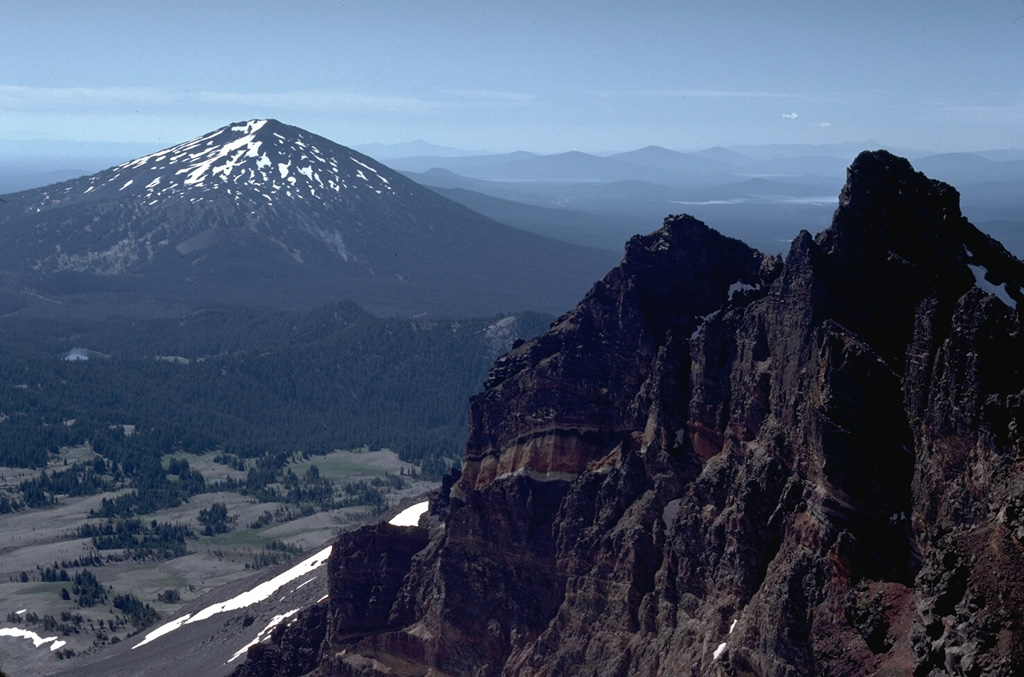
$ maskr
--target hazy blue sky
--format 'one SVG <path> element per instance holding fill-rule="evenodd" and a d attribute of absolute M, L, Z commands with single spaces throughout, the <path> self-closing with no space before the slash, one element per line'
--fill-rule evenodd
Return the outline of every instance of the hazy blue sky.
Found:
<path fill-rule="evenodd" d="M 880 145 L 938 151 L 1024 147 L 1024 4 L 1023 0 L 877 1 L 866 0 L 613 2 L 326 1 L 246 2 L 165 0 L 160 2 L 5 0 L 0 4 L 0 137 L 145 141 L 168 146 L 237 120 L 271 116 L 349 145 L 425 140 L 437 144 L 501 151 L 625 150 L 653 144 L 680 149 L 747 143 L 819 143 L 873 140 Z"/>

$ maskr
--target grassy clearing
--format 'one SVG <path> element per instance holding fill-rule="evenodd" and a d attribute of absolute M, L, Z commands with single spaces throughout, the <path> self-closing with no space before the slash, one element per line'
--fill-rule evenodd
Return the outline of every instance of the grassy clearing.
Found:
<path fill-rule="evenodd" d="M 352 481 L 356 479 L 379 476 L 387 474 L 398 474 L 403 471 L 407 473 L 415 471 L 417 466 L 402 461 L 395 452 L 388 450 L 371 451 L 365 450 L 339 450 L 323 456 L 315 456 L 290 464 L 290 468 L 298 475 L 304 475 L 310 466 L 316 465 L 322 477 L 327 477 L 337 482 Z"/>
<path fill-rule="evenodd" d="M 309 468 L 314 465 L 318 468 L 320 475 L 338 482 L 343 482 L 380 476 L 388 474 L 411 473 L 419 469 L 413 464 L 402 461 L 395 452 L 385 449 L 372 451 L 365 447 L 361 449 L 349 450 L 337 450 L 325 455 L 310 456 L 305 458 L 300 454 L 295 454 L 287 466 L 298 475 L 304 475 Z M 244 481 L 246 472 L 215 461 L 217 454 L 212 452 L 202 455 L 196 455 L 180 451 L 165 455 L 162 459 L 164 469 L 169 468 L 172 460 L 187 461 L 192 469 L 199 471 L 208 482 L 230 478 Z M 246 460 L 246 468 L 253 467 L 253 460 Z"/>
<path fill-rule="evenodd" d="M 0 490 L 13 497 L 18 486 L 24 481 L 38 478 L 45 471 L 50 472 L 62 470 L 76 463 L 88 463 L 99 457 L 88 445 L 64 448 L 58 456 L 51 456 L 45 468 L 31 469 L 0 466 Z"/>

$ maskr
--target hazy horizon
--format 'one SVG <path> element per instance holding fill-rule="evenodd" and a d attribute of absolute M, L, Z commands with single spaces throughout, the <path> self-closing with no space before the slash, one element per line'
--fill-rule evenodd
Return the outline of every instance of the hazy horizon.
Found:
<path fill-rule="evenodd" d="M 476 151 L 556 153 L 570 150 L 603 153 L 657 145 L 676 150 L 745 145 L 866 143 L 930 153 L 1024 148 L 1024 95 L 1018 78 L 1024 61 L 1024 1 L 1000 0 L 991 3 L 945 2 L 924 11 L 920 3 L 754 2 L 549 3 L 387 2 L 341 4 L 306 0 L 287 4 L 274 2 L 63 3 L 13 0 L 0 9 L 0 56 L 6 67 L 0 79 L 0 140 L 50 139 L 83 143 L 120 141 L 168 147 L 240 119 L 275 118 L 350 146 L 416 142 Z"/>

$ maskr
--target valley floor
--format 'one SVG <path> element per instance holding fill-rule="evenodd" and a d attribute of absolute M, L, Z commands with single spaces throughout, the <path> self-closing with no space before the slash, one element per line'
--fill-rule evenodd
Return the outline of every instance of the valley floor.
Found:
<path fill-rule="evenodd" d="M 380 506 L 350 505 L 325 511 L 266 501 L 231 491 L 200 493 L 178 506 L 138 517 L 145 524 L 185 525 L 195 534 L 186 540 L 185 555 L 171 557 L 129 555 L 125 549 L 98 549 L 96 539 L 81 536 L 82 526 L 107 523 L 89 514 L 123 490 L 81 497 L 58 496 L 54 507 L 21 510 L 0 516 L 0 668 L 11 675 L 47 673 L 62 669 L 63 659 L 122 641 L 148 627 L 175 617 L 185 605 L 213 589 L 252 574 L 255 570 L 284 563 L 331 540 L 338 532 L 361 525 L 381 512 Z M 298 455 L 289 461 L 288 469 L 303 478 L 314 465 L 319 476 L 333 481 L 337 496 L 351 498 L 351 488 L 378 478 L 390 478 L 385 489 L 386 505 L 396 506 L 435 487 L 435 483 L 418 478 L 416 468 L 388 450 L 354 450 L 305 459 Z M 213 453 L 202 456 L 187 456 L 191 468 L 202 473 L 209 486 L 230 478 L 244 479 L 245 472 L 214 461 Z M 0 467 L 0 495 L 13 495 L 22 482 L 39 476 L 44 471 Z M 50 462 L 47 472 L 58 471 L 74 463 L 90 462 L 98 457 L 88 446 L 65 449 Z M 204 518 L 217 511 L 216 505 L 226 507 L 223 533 L 204 534 Z M 165 465 L 175 457 L 165 457 Z"/>

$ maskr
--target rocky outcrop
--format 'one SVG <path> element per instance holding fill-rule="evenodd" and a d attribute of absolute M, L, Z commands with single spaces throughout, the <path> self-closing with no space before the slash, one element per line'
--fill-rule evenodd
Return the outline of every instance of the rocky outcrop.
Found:
<path fill-rule="evenodd" d="M 295 623 L 278 625 L 273 631 L 268 642 L 257 642 L 248 649 L 247 660 L 231 673 L 231 677 L 290 677 L 304 674 L 318 667 L 319 650 L 326 636 L 328 604 L 319 603 L 304 610 Z"/>
<path fill-rule="evenodd" d="M 491 371 L 484 390 L 471 404 L 471 432 L 456 495 L 482 490 L 496 480 L 517 472 L 540 480 L 571 480 L 642 431 L 650 409 L 644 386 L 658 370 L 659 353 L 670 343 L 685 343 L 702 318 L 718 309 L 738 289 L 766 285 L 781 266 L 778 260 L 757 253 L 740 242 L 723 237 L 691 217 L 670 218 L 664 228 L 648 236 L 630 239 L 622 264 L 594 286 L 577 308 L 557 320 L 547 333 L 500 358 Z"/>
<path fill-rule="evenodd" d="M 1015 615 L 1024 603 L 1024 353 L 1020 305 L 1024 266 L 960 215 L 956 190 L 916 173 L 906 161 L 881 151 L 861 154 L 851 166 L 832 225 L 816 237 L 801 232 L 783 262 L 723 237 L 688 216 L 669 217 L 660 231 L 629 241 L 623 262 L 545 334 L 500 358 L 471 409 L 471 431 L 461 477 L 445 484 L 433 507 L 443 526 L 409 529 L 379 526 L 341 537 L 332 559 L 330 618 L 316 674 L 325 675 L 1011 675 L 1024 673 L 1024 628 Z"/>

